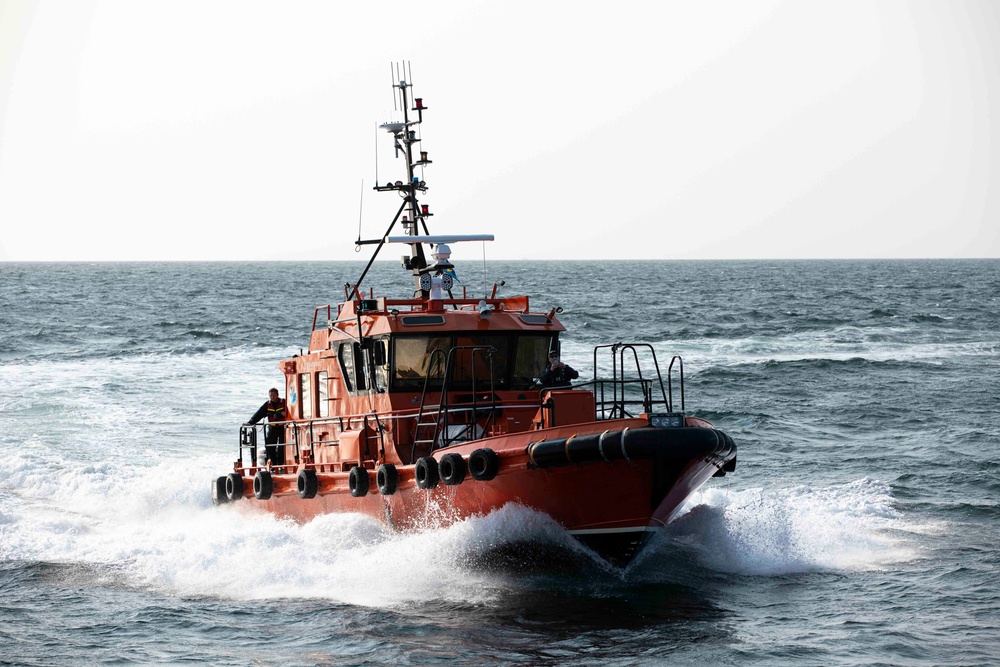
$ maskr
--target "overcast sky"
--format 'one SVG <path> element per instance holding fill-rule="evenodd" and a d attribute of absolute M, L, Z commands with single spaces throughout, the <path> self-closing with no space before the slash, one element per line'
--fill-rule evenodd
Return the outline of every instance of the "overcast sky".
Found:
<path fill-rule="evenodd" d="M 392 119 L 391 61 L 409 60 L 417 93 L 429 109 L 420 133 L 433 165 L 425 170 L 433 233 L 495 233 L 490 258 L 743 258 L 1000 257 L 1000 2 L 891 1 L 755 2 L 400 2 L 0 1 L 0 261 L 355 259 L 363 187 L 363 237 L 380 237 L 399 203 L 394 194 L 374 194 L 376 139 L 380 181 L 404 177 L 386 134 L 376 134 L 375 123 Z"/>

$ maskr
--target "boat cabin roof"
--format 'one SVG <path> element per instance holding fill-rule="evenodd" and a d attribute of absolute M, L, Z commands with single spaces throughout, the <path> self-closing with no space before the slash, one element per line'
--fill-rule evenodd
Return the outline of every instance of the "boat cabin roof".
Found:
<path fill-rule="evenodd" d="M 335 318 L 332 306 L 322 306 L 315 309 L 309 348 L 310 352 L 329 349 L 347 338 L 393 334 L 423 334 L 437 332 L 470 331 L 489 332 L 560 332 L 566 329 L 555 317 L 555 309 L 547 313 L 529 311 L 528 296 L 516 296 L 503 298 L 395 299 L 381 298 L 352 300 L 338 304 Z M 326 321 L 319 319 L 325 315 Z"/>

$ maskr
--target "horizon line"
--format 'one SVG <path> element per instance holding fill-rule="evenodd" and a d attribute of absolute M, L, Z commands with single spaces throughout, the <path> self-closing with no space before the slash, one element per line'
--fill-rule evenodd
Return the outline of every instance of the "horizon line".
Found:
<path fill-rule="evenodd" d="M 766 262 L 829 261 L 971 261 L 1000 260 L 1000 257 L 983 256 L 975 257 L 955 257 L 939 256 L 937 257 L 799 257 L 765 258 L 615 258 L 532 259 L 491 258 L 486 261 L 517 262 L 521 263 L 544 262 L 707 262 Z M 174 259 L 76 259 L 42 260 L 37 259 L 17 260 L 0 259 L 0 265 L 13 264 L 196 264 L 231 263 L 287 264 L 302 263 L 364 263 L 368 261 L 364 259 Z M 376 259 L 373 263 L 399 263 L 398 259 Z M 470 259 L 469 262 L 480 262 L 480 259 Z"/>

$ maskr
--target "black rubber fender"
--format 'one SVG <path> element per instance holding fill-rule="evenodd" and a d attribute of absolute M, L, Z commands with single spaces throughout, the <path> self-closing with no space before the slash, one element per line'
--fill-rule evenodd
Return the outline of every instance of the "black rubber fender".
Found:
<path fill-rule="evenodd" d="M 267 500 L 271 498 L 273 491 L 273 478 L 271 474 L 268 470 L 258 470 L 254 478 L 254 496 L 259 500 Z"/>
<path fill-rule="evenodd" d="M 244 478 L 239 474 L 234 472 L 228 474 L 226 478 L 226 497 L 231 501 L 236 501 L 243 498 L 244 488 Z"/>
<path fill-rule="evenodd" d="M 349 485 L 352 497 L 362 497 L 367 495 L 369 490 L 370 481 L 367 469 L 356 466 L 350 469 L 349 480 Z"/>
<path fill-rule="evenodd" d="M 376 473 L 376 482 L 379 493 L 383 495 L 391 495 L 395 493 L 398 487 L 398 471 L 395 465 L 383 463 L 379 466 Z"/>
<path fill-rule="evenodd" d="M 460 484 L 464 480 L 467 469 L 466 462 L 460 454 L 454 452 L 444 455 L 441 459 L 438 464 L 441 480 L 445 485 L 452 486 Z"/>
<path fill-rule="evenodd" d="M 305 499 L 310 499 L 316 496 L 318 488 L 318 479 L 315 470 L 311 469 L 303 469 L 298 473 L 297 480 L 297 489 L 299 497 Z"/>
<path fill-rule="evenodd" d="M 213 504 L 217 506 L 229 502 L 229 498 L 226 494 L 227 477 L 221 476 L 212 481 L 212 498 Z"/>
<path fill-rule="evenodd" d="M 418 487 L 422 489 L 432 489 L 437 486 L 439 479 L 439 467 L 437 461 L 432 457 L 422 457 L 417 460 L 415 467 L 415 478 Z"/>
<path fill-rule="evenodd" d="M 469 456 L 468 463 L 468 468 L 469 472 L 473 478 L 479 481 L 488 481 L 494 479 L 498 473 L 500 464 L 499 457 L 494 450 L 487 448 L 481 448 L 476 450 Z"/>
<path fill-rule="evenodd" d="M 602 461 L 610 463 L 614 461 L 648 459 L 655 457 L 682 460 L 713 456 L 728 460 L 735 457 L 736 447 L 732 439 L 723 432 L 712 428 L 694 427 L 670 428 L 640 427 L 639 428 L 575 435 L 570 437 L 539 441 L 529 444 L 527 449 L 530 465 L 539 468 L 545 468 Z"/>

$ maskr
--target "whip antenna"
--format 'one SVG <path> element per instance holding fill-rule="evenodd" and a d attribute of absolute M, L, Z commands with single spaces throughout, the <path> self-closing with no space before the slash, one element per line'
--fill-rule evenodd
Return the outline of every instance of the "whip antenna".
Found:
<path fill-rule="evenodd" d="M 391 71 L 391 83 L 393 87 L 393 93 L 394 111 L 398 111 L 397 105 L 396 88 L 398 82 L 398 78 L 396 74 L 396 70 L 395 63 L 390 63 Z"/>
<path fill-rule="evenodd" d="M 362 178 L 361 183 L 361 189 L 359 211 L 359 224 L 358 241 L 361 241 L 362 218 L 363 212 L 364 181 Z M 356 245 L 356 252 L 360 251 L 360 245 Z"/>

